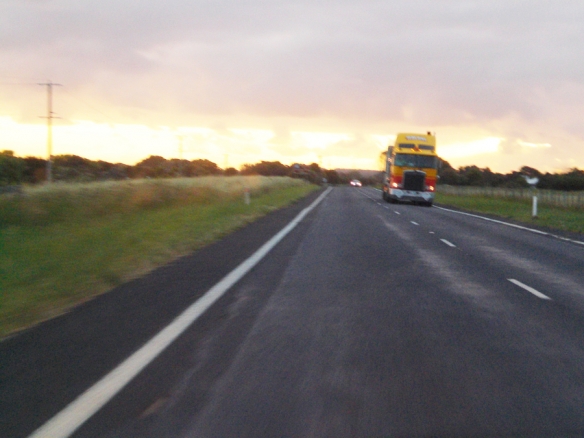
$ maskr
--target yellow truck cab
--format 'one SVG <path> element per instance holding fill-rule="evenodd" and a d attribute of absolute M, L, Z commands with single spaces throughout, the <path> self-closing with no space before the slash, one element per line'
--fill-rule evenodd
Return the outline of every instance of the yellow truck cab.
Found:
<path fill-rule="evenodd" d="M 429 206 L 433 205 L 437 177 L 438 157 L 436 151 L 436 141 L 435 136 L 429 132 L 425 134 L 401 133 L 397 135 L 394 145 L 390 145 L 387 151 L 383 192 L 383 199 L 393 203 L 407 201 L 417 204 Z"/>

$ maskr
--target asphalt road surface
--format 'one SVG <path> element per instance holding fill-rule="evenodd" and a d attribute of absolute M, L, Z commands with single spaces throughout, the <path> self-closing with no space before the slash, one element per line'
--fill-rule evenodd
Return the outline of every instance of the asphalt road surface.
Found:
<path fill-rule="evenodd" d="M 584 436 L 584 245 L 440 208 L 384 203 L 379 192 L 369 188 L 336 187 L 252 269 L 100 409 L 77 428 L 74 437 L 419 437 Z M 270 215 L 214 245 L 119 288 L 66 314 L 0 343 L 0 437 L 28 437 L 149 340 L 315 200 L 318 193 L 287 209 Z"/>

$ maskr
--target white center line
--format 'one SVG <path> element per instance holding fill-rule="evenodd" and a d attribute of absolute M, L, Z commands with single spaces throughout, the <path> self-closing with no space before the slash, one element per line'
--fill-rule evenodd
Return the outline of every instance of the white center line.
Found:
<path fill-rule="evenodd" d="M 435 232 L 431 231 L 430 230 L 429 234 L 435 234 Z"/>
<path fill-rule="evenodd" d="M 551 300 L 551 298 L 547 296 L 533 288 L 527 285 L 526 285 L 519 281 L 514 279 L 508 279 L 509 281 L 518 286 L 531 293 L 539 298 L 547 300 Z"/>
<path fill-rule="evenodd" d="M 442 242 L 451 247 L 456 247 L 456 245 L 452 243 L 445 239 L 440 239 Z"/>
<path fill-rule="evenodd" d="M 409 221 L 414 225 L 419 226 L 419 224 L 418 223 L 414 221 Z"/>
<path fill-rule="evenodd" d="M 401 213 L 397 211 L 394 211 L 395 214 L 400 215 Z"/>

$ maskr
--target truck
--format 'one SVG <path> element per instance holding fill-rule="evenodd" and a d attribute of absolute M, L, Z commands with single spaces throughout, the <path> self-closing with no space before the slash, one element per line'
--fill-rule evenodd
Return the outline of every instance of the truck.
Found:
<path fill-rule="evenodd" d="M 438 160 L 436 149 L 436 138 L 430 131 L 425 134 L 405 133 L 398 133 L 394 144 L 388 146 L 385 162 L 385 171 L 382 198 L 389 203 L 410 202 L 419 205 L 432 206 L 436 189 Z"/>

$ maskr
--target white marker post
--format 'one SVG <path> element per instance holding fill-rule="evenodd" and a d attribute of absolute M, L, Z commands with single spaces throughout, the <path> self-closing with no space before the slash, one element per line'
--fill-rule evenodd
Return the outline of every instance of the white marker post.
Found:
<path fill-rule="evenodd" d="M 532 209 L 532 218 L 537 218 L 537 203 L 538 199 L 537 196 L 533 196 Z"/>
<path fill-rule="evenodd" d="M 246 205 L 249 205 L 250 203 L 250 192 L 249 188 L 246 187 L 244 190 L 244 201 Z"/>
<path fill-rule="evenodd" d="M 537 185 L 539 181 L 539 177 L 530 177 L 526 175 L 523 175 L 527 183 L 531 188 L 534 191 L 531 193 L 537 193 L 536 188 Z M 537 196 L 533 194 L 532 201 L 533 199 L 532 206 L 532 218 L 535 219 L 537 218 Z"/>

